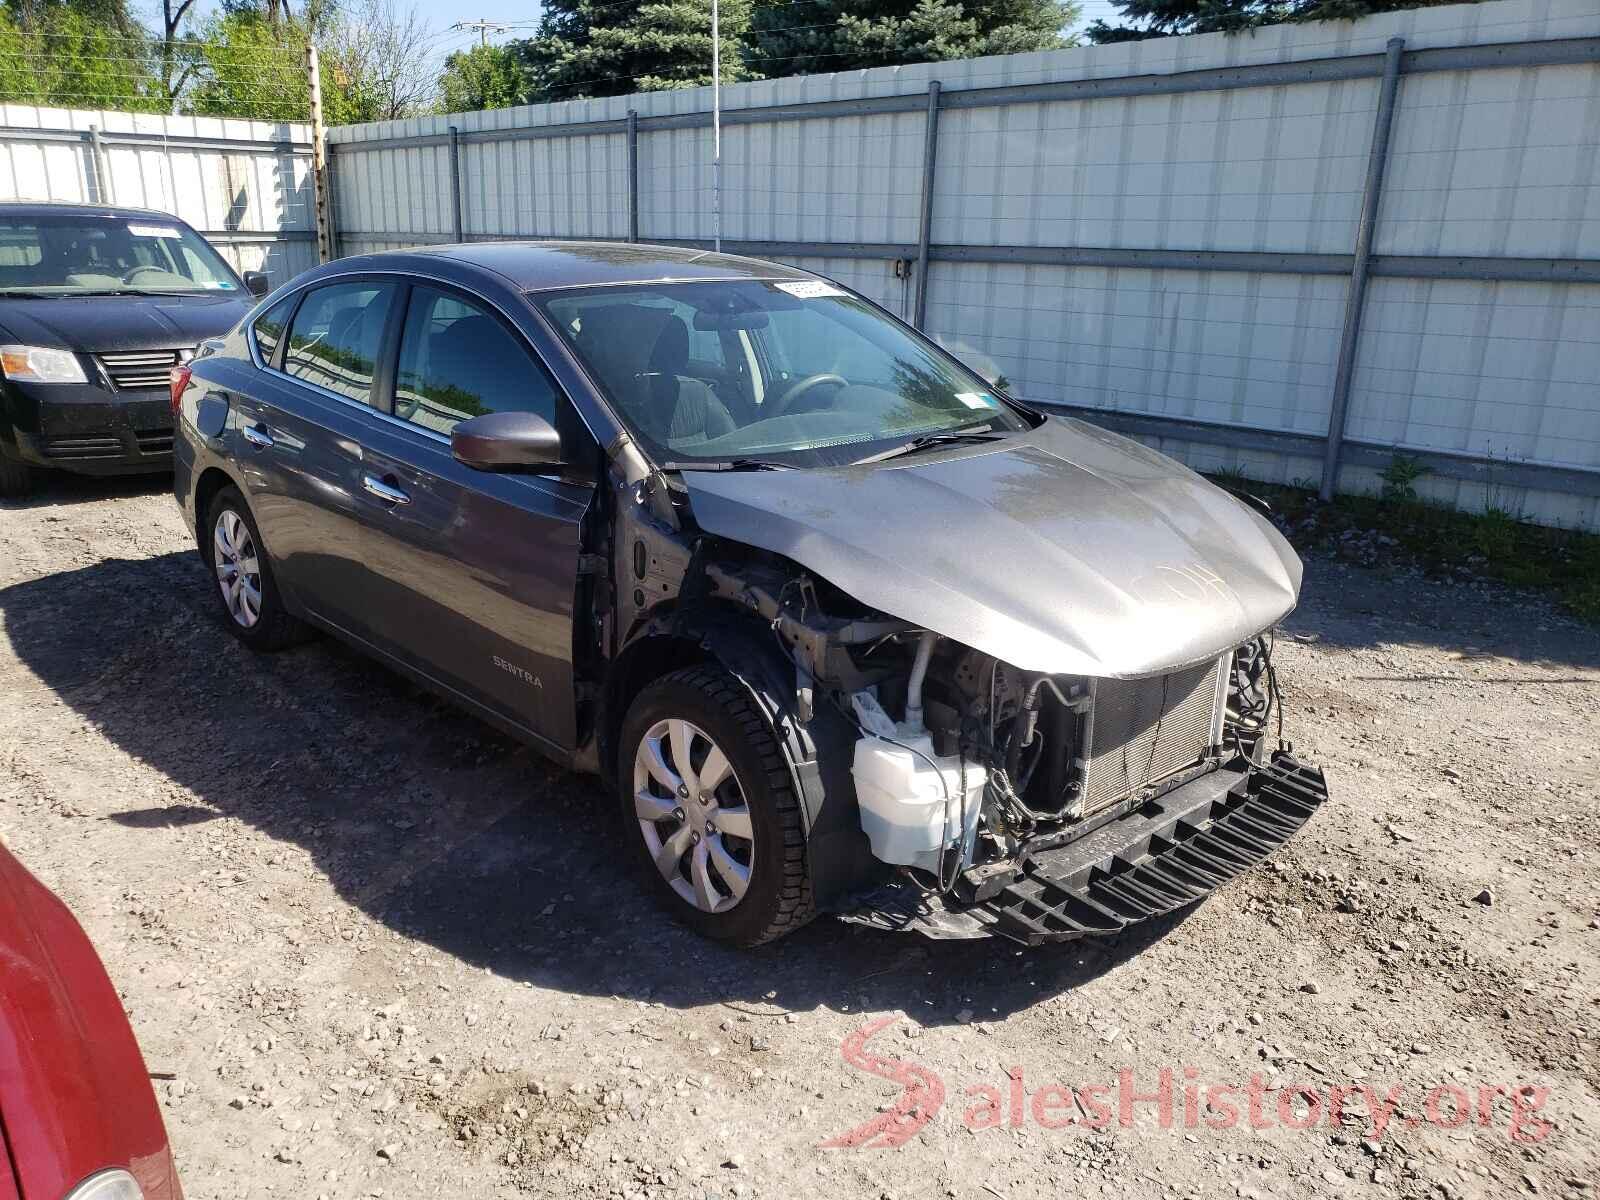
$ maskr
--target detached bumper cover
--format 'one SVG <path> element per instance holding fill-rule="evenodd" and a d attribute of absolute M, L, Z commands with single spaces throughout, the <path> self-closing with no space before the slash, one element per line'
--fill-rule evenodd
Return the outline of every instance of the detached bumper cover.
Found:
<path fill-rule="evenodd" d="M 1222 768 L 1194 780 L 1072 842 L 1024 857 L 1022 873 L 988 899 L 965 907 L 896 882 L 869 897 L 866 907 L 844 915 L 847 920 L 886 929 L 912 929 L 940 939 L 1000 935 L 1028 945 L 1119 933 L 1130 926 L 1189 906 L 1262 861 L 1295 834 L 1329 796 L 1322 771 L 1281 752 L 1268 764 L 1246 768 Z"/>

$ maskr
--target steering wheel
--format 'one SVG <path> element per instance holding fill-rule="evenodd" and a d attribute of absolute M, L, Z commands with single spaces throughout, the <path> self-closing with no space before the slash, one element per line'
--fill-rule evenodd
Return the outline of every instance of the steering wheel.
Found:
<path fill-rule="evenodd" d="M 784 415 L 800 396 L 823 384 L 834 384 L 842 387 L 848 385 L 848 381 L 838 374 L 829 372 L 809 375 L 792 384 L 769 405 L 766 415 L 773 417 Z"/>
<path fill-rule="evenodd" d="M 122 278 L 121 283 L 133 283 L 138 276 L 148 273 L 167 273 L 165 269 L 154 265 L 147 264 L 137 266 L 129 270 Z"/>

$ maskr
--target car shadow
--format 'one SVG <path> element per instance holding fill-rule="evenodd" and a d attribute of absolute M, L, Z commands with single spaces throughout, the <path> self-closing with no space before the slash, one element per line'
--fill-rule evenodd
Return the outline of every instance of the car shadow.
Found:
<path fill-rule="evenodd" d="M 31 509 L 94 502 L 129 496 L 170 492 L 173 486 L 171 471 L 111 476 L 92 476 L 57 470 L 41 470 L 34 473 L 35 483 L 32 491 L 24 497 L 0 498 L 0 512 L 13 509 Z"/>
<path fill-rule="evenodd" d="M 247 822 L 272 839 L 302 846 L 344 899 L 393 930 L 504 977 L 578 994 L 622 996 L 681 1008 L 716 1003 L 807 1010 L 821 1005 L 851 1011 L 903 1008 L 928 1024 L 1005 1016 L 1093 979 L 1168 933 L 1188 912 L 1137 927 L 1122 937 L 1028 951 L 999 939 L 939 942 L 822 919 L 777 943 L 744 952 L 690 934 L 656 904 L 623 853 L 621 818 L 594 778 L 559 770 L 530 750 L 328 637 L 277 655 L 254 655 L 224 629 L 196 555 L 178 552 L 147 559 L 109 561 L 0 588 L 0 613 L 19 658 L 67 704 L 125 753 L 158 769 L 179 786 L 175 803 L 108 815 L 130 832 L 179 829 L 225 815 Z"/>

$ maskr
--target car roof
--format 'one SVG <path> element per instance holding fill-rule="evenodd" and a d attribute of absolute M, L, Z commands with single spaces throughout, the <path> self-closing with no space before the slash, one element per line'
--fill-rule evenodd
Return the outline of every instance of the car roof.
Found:
<path fill-rule="evenodd" d="M 141 218 L 158 217 L 167 221 L 182 221 L 178 217 L 160 210 L 141 208 L 65 202 L 40 202 L 0 202 L 0 217 L 25 217 L 69 214 L 81 216 L 115 218 Z"/>
<path fill-rule="evenodd" d="M 810 279 L 814 277 L 787 265 L 697 248 L 618 242 L 581 241 L 510 241 L 423 247 L 407 251 L 382 252 L 364 257 L 369 261 L 380 262 L 389 254 L 444 258 L 497 272 L 525 292 L 586 286 L 671 281 L 739 279 Z"/>

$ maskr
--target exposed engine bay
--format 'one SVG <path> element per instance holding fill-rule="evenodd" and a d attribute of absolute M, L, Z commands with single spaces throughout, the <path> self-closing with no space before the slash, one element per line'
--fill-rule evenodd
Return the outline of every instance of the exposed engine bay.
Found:
<path fill-rule="evenodd" d="M 867 922 L 919 929 L 934 936 L 970 936 L 986 932 L 987 921 L 965 926 L 956 918 L 964 908 L 991 900 L 1024 877 L 1032 857 L 1066 846 L 1232 763 L 1236 771 L 1261 766 L 1271 722 L 1282 717 L 1268 630 L 1221 656 L 1155 676 L 1133 679 L 1061 676 L 1021 670 L 958 642 L 863 607 L 834 587 L 778 559 L 709 540 L 696 553 L 705 586 L 698 604 L 731 604 L 760 618 L 794 671 L 799 718 L 811 722 L 822 709 L 841 715 L 856 733 L 850 767 L 860 822 L 876 859 L 897 872 L 890 888 L 898 914 L 865 913 Z M 719 561 L 719 547 L 738 557 Z"/>
<path fill-rule="evenodd" d="M 1263 858 L 1300 827 L 1327 795 L 1320 771 L 1297 763 L 1282 736 L 1282 701 L 1272 663 L 1272 627 L 1298 593 L 1299 564 L 1265 521 L 1195 477 L 1142 474 L 1146 464 L 1128 454 L 1111 500 L 1156 530 L 1135 547 L 1073 538 L 1070 520 L 1044 544 L 1034 515 L 967 503 L 964 510 L 1008 535 L 1026 522 L 1027 543 L 1050 558 L 1029 564 L 1034 574 L 1077 580 L 1077 604 L 1042 605 L 1043 595 L 1074 596 L 1051 579 L 1004 579 L 1005 568 L 951 565 L 948 549 L 933 542 L 913 567 L 888 559 L 865 571 L 883 538 L 871 538 L 871 516 L 831 499 L 830 489 L 881 486 L 881 475 L 851 470 L 679 476 L 646 471 L 621 485 L 612 560 L 618 592 L 597 639 L 625 662 L 632 647 L 691 639 L 749 686 L 781 735 L 808 812 L 807 846 L 818 908 L 867 924 L 953 938 L 999 933 L 1029 944 L 1106 931 L 1191 903 Z M 1083 472 L 1104 490 L 1113 474 L 1093 456 L 1110 451 L 1096 440 L 1071 463 L 1058 430 L 1009 457 Z M 950 493 L 967 486 L 976 469 L 940 460 L 916 471 Z M 938 629 L 874 605 L 878 594 L 935 615 Z M 1190 505 L 1188 526 L 1141 512 L 1158 492 L 1164 506 Z M 854 573 L 849 591 L 806 562 L 808 557 Z M 1108 582 L 1109 555 L 1120 554 L 1134 586 Z M 1264 551 L 1236 568 L 1225 559 L 1254 538 Z M 991 650 L 1014 645 L 1035 664 L 1028 670 Z M 936 604 L 929 601 L 933 562 L 946 566 Z M 1121 670 L 1051 670 L 1061 663 Z M 1169 580 L 1161 564 L 1189 559 Z M 1233 568 L 1226 578 L 1205 563 Z"/>

